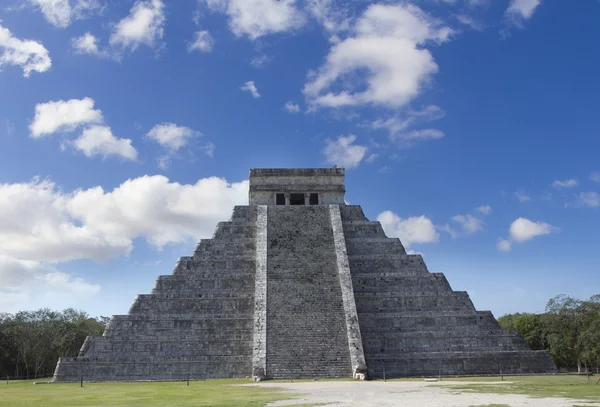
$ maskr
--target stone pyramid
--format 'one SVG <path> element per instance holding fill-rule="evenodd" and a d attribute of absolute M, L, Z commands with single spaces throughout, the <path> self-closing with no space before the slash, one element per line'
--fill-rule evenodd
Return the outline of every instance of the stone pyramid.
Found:
<path fill-rule="evenodd" d="M 344 204 L 344 170 L 340 168 L 322 169 L 253 169 L 250 173 L 250 206 L 235 206 L 231 220 L 219 223 L 212 239 L 201 240 L 192 257 L 180 257 L 171 275 L 158 277 L 152 293 L 137 296 L 127 315 L 113 315 L 102 337 L 87 337 L 77 358 L 60 358 L 52 381 L 167 380 L 243 377 L 288 379 L 301 378 L 431 376 L 555 372 L 556 368 L 547 352 L 531 350 L 519 333 L 501 329 L 491 312 L 476 310 L 466 292 L 453 291 L 442 273 L 429 273 L 421 255 L 408 255 L 398 238 L 387 238 L 380 224 L 366 219 L 360 206 Z"/>

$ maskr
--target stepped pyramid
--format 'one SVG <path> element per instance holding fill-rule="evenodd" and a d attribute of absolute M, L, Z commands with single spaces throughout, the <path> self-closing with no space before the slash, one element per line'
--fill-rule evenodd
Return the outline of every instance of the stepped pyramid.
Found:
<path fill-rule="evenodd" d="M 230 221 L 219 223 L 212 239 L 201 240 L 192 257 L 181 257 L 171 275 L 158 277 L 152 293 L 137 296 L 127 315 L 113 315 L 102 337 L 87 337 L 77 358 L 60 358 L 52 381 L 171 380 L 238 377 L 271 378 L 389 377 L 492 374 L 556 372 L 556 368 L 547 352 L 531 350 L 519 333 L 501 329 L 491 312 L 476 310 L 466 292 L 453 291 L 442 273 L 429 273 L 421 256 L 407 254 L 399 239 L 386 237 L 380 223 L 367 220 L 360 206 L 344 204 L 344 170 L 340 168 L 321 169 L 254 169 L 250 171 L 250 205 L 235 207 Z"/>

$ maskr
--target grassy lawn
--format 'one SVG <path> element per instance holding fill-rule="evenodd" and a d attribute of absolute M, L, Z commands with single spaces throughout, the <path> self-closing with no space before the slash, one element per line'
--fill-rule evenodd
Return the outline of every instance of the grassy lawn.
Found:
<path fill-rule="evenodd" d="M 33 380 L 22 381 L 0 382 L 0 406 L 45 406 L 49 407 L 56 406 L 200 406 L 223 407 L 239 406 L 244 407 L 260 407 L 272 401 L 295 398 L 276 389 L 253 387 L 230 386 L 234 384 L 249 384 L 250 380 L 238 379 L 223 379 L 225 380 L 191 381 L 189 387 L 183 382 L 172 382 L 136 383 L 129 382 L 85 383 L 82 389 L 79 383 L 62 383 L 45 385 L 33 385 Z"/>
<path fill-rule="evenodd" d="M 456 385 L 449 386 L 451 389 L 464 392 L 490 393 L 503 394 L 519 394 L 528 395 L 534 397 L 559 397 L 583 400 L 588 400 L 595 403 L 600 403 L 600 385 L 595 385 L 597 378 L 591 377 L 589 381 L 585 376 L 578 376 L 572 375 L 566 376 L 563 375 L 559 376 L 504 376 L 505 383 L 497 384 L 488 382 L 501 382 L 501 377 L 445 379 L 448 380 L 457 381 L 478 382 L 474 384 Z"/>

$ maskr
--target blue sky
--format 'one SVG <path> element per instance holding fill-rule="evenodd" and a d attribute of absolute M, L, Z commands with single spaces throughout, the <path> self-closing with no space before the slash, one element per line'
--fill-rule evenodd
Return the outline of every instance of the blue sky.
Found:
<path fill-rule="evenodd" d="M 198 239 L 210 237 L 217 222 L 229 218 L 233 205 L 246 204 L 249 168 L 346 166 L 347 201 L 361 205 L 369 219 L 380 220 L 389 236 L 400 237 L 410 252 L 422 253 L 431 272 L 444 272 L 455 290 L 467 290 L 478 309 L 491 309 L 497 317 L 508 312 L 541 312 L 549 298 L 563 292 L 583 299 L 599 292 L 600 160 L 597 68 L 600 64 L 599 1 L 505 0 L 338 1 L 334 0 L 140 0 L 4 0 L 0 8 L 0 313 L 39 307 L 77 307 L 95 315 L 125 314 L 136 294 L 149 292 L 158 274 L 170 274 L 178 256 L 191 254 Z"/>

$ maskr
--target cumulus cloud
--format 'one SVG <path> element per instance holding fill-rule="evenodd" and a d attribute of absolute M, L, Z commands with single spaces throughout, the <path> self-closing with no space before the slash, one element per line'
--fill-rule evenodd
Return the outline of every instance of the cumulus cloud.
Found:
<path fill-rule="evenodd" d="M 512 242 L 510 241 L 511 240 L 499 238 L 497 242 L 497 249 L 502 252 L 506 252 L 511 251 L 512 247 Z"/>
<path fill-rule="evenodd" d="M 98 44 L 98 40 L 95 36 L 88 32 L 83 35 L 79 37 L 72 38 L 71 43 L 72 47 L 76 53 L 83 54 L 88 54 L 93 56 L 102 57 L 107 55 L 107 52 L 99 49 Z"/>
<path fill-rule="evenodd" d="M 0 24 L 0 68 L 5 65 L 14 65 L 23 68 L 23 75 L 28 78 L 33 71 L 42 73 L 51 68 L 51 60 L 48 50 L 39 42 L 32 40 L 24 40 L 17 38 L 6 28 Z"/>
<path fill-rule="evenodd" d="M 201 133 L 185 126 L 180 126 L 173 123 L 163 123 L 156 125 L 145 136 L 157 142 L 166 150 L 166 154 L 158 158 L 158 166 L 163 169 L 168 169 L 171 160 L 177 151 L 186 146 L 192 138 L 202 136 Z M 215 145 L 209 141 L 206 145 L 200 147 L 208 156 L 213 157 Z"/>
<path fill-rule="evenodd" d="M 452 221 L 460 225 L 463 231 L 467 234 L 471 234 L 480 231 L 484 231 L 484 223 L 482 220 L 475 217 L 469 214 L 465 215 L 457 215 L 452 217 Z"/>
<path fill-rule="evenodd" d="M 350 169 L 352 168 L 356 168 L 363 159 L 367 151 L 367 147 L 353 144 L 356 140 L 356 135 L 349 135 L 347 136 L 341 136 L 336 140 L 327 139 L 323 152 L 327 163 L 336 165 Z"/>
<path fill-rule="evenodd" d="M 97 294 L 101 289 L 100 285 L 90 283 L 79 277 L 75 278 L 68 274 L 60 271 L 50 265 L 41 262 L 29 260 L 23 260 L 0 254 L 0 309 L 5 312 L 15 312 L 24 308 L 33 308 L 55 304 L 58 297 L 71 299 L 74 305 L 83 299 Z"/>
<path fill-rule="evenodd" d="M 285 32 L 299 28 L 305 23 L 305 19 L 304 15 L 296 6 L 297 0 L 204 0 L 210 9 L 214 11 L 223 13 L 228 16 L 230 29 L 238 37 L 245 36 L 253 40 L 269 34 Z"/>
<path fill-rule="evenodd" d="M 206 30 L 201 30 L 203 31 L 198 31 L 194 33 L 194 39 L 188 46 L 188 51 L 191 52 L 195 50 L 202 52 L 211 52 L 214 46 L 215 42 L 213 38 L 210 33 Z"/>
<path fill-rule="evenodd" d="M 530 19 L 533 15 L 538 6 L 541 4 L 541 0 L 511 0 L 508 8 L 506 11 L 507 16 L 513 19 L 517 22 Z"/>
<path fill-rule="evenodd" d="M 521 217 L 514 221 L 511 225 L 509 231 L 510 237 L 517 242 L 524 242 L 532 239 L 535 237 L 550 234 L 556 228 L 547 223 L 541 222 L 534 222 Z"/>
<path fill-rule="evenodd" d="M 337 34 L 350 30 L 351 24 L 351 11 L 347 8 L 341 7 L 332 0 L 307 0 L 306 7 L 310 14 L 333 36 L 329 39 L 333 42 L 338 42 L 339 40 Z"/>
<path fill-rule="evenodd" d="M 97 0 L 29 0 L 29 3 L 38 8 L 42 13 L 48 22 L 57 27 L 64 28 L 68 27 L 73 20 L 82 19 L 102 9 L 102 4 Z"/>
<path fill-rule="evenodd" d="M 161 0 L 139 0 L 133 5 L 128 16 L 119 21 L 111 34 L 109 41 L 111 45 L 134 50 L 140 45 L 144 44 L 152 48 L 163 37 L 165 20 L 164 5 Z"/>
<path fill-rule="evenodd" d="M 28 183 L 0 184 L 0 255 L 42 262 L 58 262 L 76 259 L 88 259 L 103 261 L 129 253 L 133 249 L 133 239 L 143 238 L 160 249 L 166 244 L 183 242 L 192 239 L 211 236 L 217 222 L 228 218 L 234 205 L 247 204 L 248 181 L 230 184 L 225 179 L 213 177 L 201 179 L 194 184 L 178 184 L 158 175 L 141 177 L 125 181 L 111 191 L 106 191 L 100 186 L 88 189 L 64 192 L 52 182 L 34 180 Z"/>
<path fill-rule="evenodd" d="M 575 195 L 575 201 L 572 203 L 566 205 L 568 206 L 581 207 L 583 206 L 593 208 L 600 207 L 600 194 L 596 192 L 582 192 Z"/>
<path fill-rule="evenodd" d="M 513 243 L 522 243 L 530 240 L 536 237 L 550 234 L 560 229 L 547 223 L 543 222 L 535 222 L 525 218 L 521 217 L 517 219 L 510 225 L 508 238 L 499 238 L 496 246 L 499 251 L 507 252 L 511 250 Z"/>
<path fill-rule="evenodd" d="M 290 101 L 288 101 L 284 106 L 285 110 L 289 112 L 290 113 L 298 113 L 300 110 L 300 106 Z"/>
<path fill-rule="evenodd" d="M 87 157 L 100 156 L 106 157 L 117 156 L 130 160 L 136 160 L 138 155 L 130 139 L 121 139 L 114 136 L 110 128 L 104 125 L 104 119 L 101 111 L 93 108 L 95 103 L 93 99 L 88 97 L 81 99 L 77 99 L 53 101 L 38 104 L 35 108 L 35 117 L 29 126 L 31 137 L 37 138 L 58 133 L 72 133 L 82 127 L 83 131 L 77 139 L 67 144 L 84 153 Z"/>
<path fill-rule="evenodd" d="M 380 105 L 395 108 L 405 105 L 419 94 L 421 90 L 438 68 L 430 52 L 422 47 L 428 44 L 446 42 L 453 31 L 429 16 L 418 7 L 410 4 L 390 5 L 377 4 L 369 6 L 353 28 L 353 35 L 334 44 L 330 50 L 325 62 L 312 76 L 304 88 L 304 94 L 313 106 L 335 107 L 365 105 Z M 357 71 L 365 80 L 365 84 L 358 81 Z"/>
<path fill-rule="evenodd" d="M 552 185 L 555 189 L 571 188 L 575 187 L 579 184 L 578 183 L 576 179 L 567 179 L 565 180 L 555 180 Z"/>
<path fill-rule="evenodd" d="M 88 124 L 98 124 L 103 122 L 103 116 L 101 111 L 94 108 L 95 101 L 88 97 L 81 99 L 71 99 L 66 101 L 60 100 L 37 104 L 35 107 L 35 117 L 29 127 L 32 137 L 37 138 L 59 132 L 70 132 L 75 130 L 79 127 Z"/>
<path fill-rule="evenodd" d="M 82 134 L 73 142 L 74 147 L 78 150 L 82 151 L 87 157 L 101 156 L 105 157 L 114 156 L 118 156 L 128 160 L 137 160 L 138 154 L 130 139 L 120 139 L 114 136 L 109 126 L 92 125 L 83 130 Z"/>
<path fill-rule="evenodd" d="M 439 235 L 432 221 L 428 218 L 424 216 L 414 217 L 403 219 L 391 211 L 385 211 L 378 215 L 377 219 L 381 224 L 385 232 L 388 237 L 398 237 L 406 248 L 416 243 L 433 243 L 439 241 Z"/>
<path fill-rule="evenodd" d="M 162 123 L 157 125 L 156 125 L 147 133 L 147 137 L 156 141 L 165 148 L 169 150 L 176 151 L 183 147 L 188 143 L 189 139 L 200 134 L 200 133 L 190 128 L 183 126 L 179 126 L 173 123 Z"/>
<path fill-rule="evenodd" d="M 242 91 L 246 91 L 250 93 L 254 98 L 260 98 L 261 96 L 254 82 L 255 81 L 248 81 L 240 88 Z"/>

